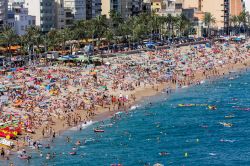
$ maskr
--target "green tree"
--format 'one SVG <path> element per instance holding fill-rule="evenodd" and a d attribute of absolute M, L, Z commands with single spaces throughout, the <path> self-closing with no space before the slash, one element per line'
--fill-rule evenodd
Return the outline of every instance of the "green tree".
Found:
<path fill-rule="evenodd" d="M 239 26 L 242 26 L 244 30 L 244 34 L 245 33 L 247 25 L 247 13 L 245 10 L 241 12 L 238 17 L 239 22 Z"/>
<path fill-rule="evenodd" d="M 3 45 L 7 46 L 7 52 L 9 56 L 10 54 L 10 47 L 15 44 L 16 44 L 18 40 L 18 36 L 12 28 L 8 26 L 4 26 L 1 33 L 1 37 L 0 41 L 1 45 Z"/>
<path fill-rule="evenodd" d="M 62 51 L 65 51 L 66 43 L 68 41 L 70 41 L 74 39 L 75 38 L 74 33 L 74 31 L 69 29 L 70 28 L 64 28 L 66 29 L 59 30 L 56 35 L 58 36 L 58 41 L 59 39 L 58 44 L 60 44 L 62 47 Z M 72 46 L 71 41 L 70 43 L 70 49 Z M 71 50 L 72 52 L 72 49 Z"/>
<path fill-rule="evenodd" d="M 211 35 L 210 30 L 211 25 L 215 23 L 216 21 L 215 17 L 210 13 L 208 12 L 206 12 L 203 19 L 204 24 L 207 26 L 207 32 L 206 32 L 208 37 L 209 36 Z"/>
<path fill-rule="evenodd" d="M 190 21 L 186 18 L 184 14 L 181 14 L 177 16 L 176 19 L 177 19 L 176 22 L 176 26 L 178 33 L 179 36 L 183 36 L 185 31 L 188 27 L 190 23 Z"/>
<path fill-rule="evenodd" d="M 60 35 L 58 30 L 54 29 L 50 30 L 46 35 L 47 43 L 49 50 L 51 50 L 55 51 L 57 47 L 58 48 L 60 44 Z"/>
<path fill-rule="evenodd" d="M 35 51 L 35 46 L 39 51 L 39 45 L 42 44 L 42 38 L 40 28 L 36 26 L 31 26 L 27 28 L 26 31 L 25 35 L 23 36 L 27 46 L 29 54 L 34 53 Z"/>
<path fill-rule="evenodd" d="M 101 40 L 102 36 L 103 37 L 108 26 L 107 24 L 107 20 L 105 16 L 104 15 L 100 16 L 99 16 L 91 20 L 87 20 L 86 23 L 88 25 L 86 31 L 88 36 L 92 38 L 92 42 L 94 46 L 94 40 L 97 39 L 97 43 L 98 49 L 99 51 L 99 47 Z"/>
<path fill-rule="evenodd" d="M 235 34 L 236 32 L 237 27 L 239 27 L 238 24 L 239 26 L 239 21 L 238 16 L 234 15 L 235 16 L 231 16 L 230 19 L 230 27 L 232 27 L 234 32 Z"/>
<path fill-rule="evenodd" d="M 173 34 L 174 29 L 173 26 L 174 28 L 174 23 L 175 19 L 174 21 L 175 18 L 170 14 L 168 14 L 166 18 L 166 22 L 167 26 L 168 37 L 171 37 L 174 33 Z"/>

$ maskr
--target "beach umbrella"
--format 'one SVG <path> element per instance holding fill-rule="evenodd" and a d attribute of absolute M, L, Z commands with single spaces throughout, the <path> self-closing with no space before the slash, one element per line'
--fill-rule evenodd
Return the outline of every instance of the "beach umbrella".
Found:
<path fill-rule="evenodd" d="M 250 49 L 250 45 L 249 45 L 245 47 L 248 49 Z"/>
<path fill-rule="evenodd" d="M 10 79 L 14 77 L 12 75 L 8 75 L 7 78 Z"/>
<path fill-rule="evenodd" d="M 92 60 L 95 61 L 101 61 L 101 58 L 97 57 L 93 57 Z"/>
<path fill-rule="evenodd" d="M 95 72 L 91 72 L 90 75 L 95 75 L 97 73 Z"/>
<path fill-rule="evenodd" d="M 58 57 L 60 58 L 57 58 L 57 60 L 62 61 L 68 60 L 62 57 Z"/>
<path fill-rule="evenodd" d="M 107 62 L 104 64 L 109 65 L 110 65 L 110 62 Z"/>
<path fill-rule="evenodd" d="M 75 59 L 75 60 L 80 61 L 84 62 L 82 61 L 88 61 L 89 60 L 88 57 L 82 55 Z"/>

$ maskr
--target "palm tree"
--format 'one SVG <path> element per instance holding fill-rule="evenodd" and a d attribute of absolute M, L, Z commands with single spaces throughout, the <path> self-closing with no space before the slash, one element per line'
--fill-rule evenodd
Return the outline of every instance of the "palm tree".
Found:
<path fill-rule="evenodd" d="M 247 13 L 245 10 L 241 12 L 238 17 L 240 27 L 242 24 L 244 32 L 244 34 L 246 29 L 247 23 Z"/>
<path fill-rule="evenodd" d="M 46 36 L 48 47 L 48 48 L 53 50 L 54 52 L 59 45 L 60 43 L 60 35 L 58 30 L 54 29 L 50 30 L 46 35 Z"/>
<path fill-rule="evenodd" d="M 207 32 L 206 32 L 208 36 L 212 35 L 210 33 L 210 26 L 216 22 L 216 21 L 215 17 L 211 14 L 212 13 L 206 12 L 203 19 L 204 24 L 207 26 Z"/>
<path fill-rule="evenodd" d="M 2 44 L 7 46 L 7 54 L 10 55 L 10 47 L 18 41 L 18 36 L 12 28 L 8 26 L 4 26 L 2 30 L 1 35 L 2 36 L 0 42 Z"/>
<path fill-rule="evenodd" d="M 75 38 L 74 37 L 73 31 L 68 28 L 64 28 L 66 29 L 59 30 L 57 36 L 58 34 L 58 40 L 60 41 L 58 41 L 62 46 L 62 51 L 65 51 L 66 42 L 71 40 Z M 70 47 L 71 49 L 71 46 Z"/>
<path fill-rule="evenodd" d="M 248 34 L 249 36 L 250 23 L 250 13 L 248 11 L 246 17 L 247 15 L 247 24 Z"/>
<path fill-rule="evenodd" d="M 166 18 L 167 25 L 168 37 L 171 37 L 173 34 L 174 29 L 173 26 L 174 28 L 175 17 L 174 17 L 170 14 L 168 14 Z"/>
<path fill-rule="evenodd" d="M 236 31 L 239 21 L 238 16 L 234 15 L 235 16 L 231 16 L 230 19 L 230 27 L 234 27 L 233 28 L 234 33 L 236 33 Z"/>
<path fill-rule="evenodd" d="M 129 46 L 133 35 L 133 29 L 131 28 L 133 25 L 134 19 L 133 17 L 129 17 L 129 18 L 125 20 L 122 24 L 120 24 L 118 28 L 120 32 L 120 34 L 122 37 L 123 41 L 128 42 Z"/>
<path fill-rule="evenodd" d="M 27 53 L 28 47 L 25 36 L 23 35 L 18 38 L 18 43 L 19 43 L 21 48 L 20 49 L 20 53 L 21 55 L 25 55 L 26 51 Z"/>
<path fill-rule="evenodd" d="M 106 40 L 108 43 L 108 50 L 110 48 L 110 44 L 111 42 L 114 38 L 114 34 L 110 28 L 108 28 L 105 33 L 104 35 Z"/>
<path fill-rule="evenodd" d="M 180 36 L 184 35 L 184 31 L 187 29 L 190 22 L 185 16 L 184 14 L 181 14 L 177 16 L 176 26 L 178 31 L 179 36 Z"/>
<path fill-rule="evenodd" d="M 101 43 L 101 38 L 103 37 L 106 30 L 108 26 L 107 24 L 107 20 L 105 16 L 104 15 L 100 15 L 102 16 L 99 16 L 91 20 L 92 21 L 91 26 L 92 24 L 91 28 L 93 28 L 92 31 L 92 39 L 95 40 L 93 39 L 97 38 L 97 42 L 98 50 L 99 52 L 100 41 Z"/>
<path fill-rule="evenodd" d="M 75 40 L 79 40 L 84 39 L 87 41 L 88 38 L 86 30 L 88 25 L 87 26 L 87 21 L 81 20 L 77 20 L 79 21 L 75 21 L 73 26 L 71 30 L 72 32 L 73 37 Z"/>
<path fill-rule="evenodd" d="M 24 39 L 27 44 L 28 48 L 29 54 L 34 53 L 35 49 L 34 51 L 35 45 L 39 51 L 39 46 L 42 42 L 41 33 L 40 28 L 36 26 L 30 26 L 30 27 L 26 29 L 26 34 L 24 35 Z"/>

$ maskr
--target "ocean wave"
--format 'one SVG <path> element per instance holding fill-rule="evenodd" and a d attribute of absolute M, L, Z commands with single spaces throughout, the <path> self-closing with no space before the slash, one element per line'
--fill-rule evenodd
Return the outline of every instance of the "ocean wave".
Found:
<path fill-rule="evenodd" d="M 221 139 L 220 142 L 227 142 L 232 143 L 236 141 L 236 140 L 223 139 Z"/>
<path fill-rule="evenodd" d="M 97 122 L 90 120 L 92 121 L 88 121 L 85 123 L 83 123 L 77 126 L 70 129 L 71 130 L 77 130 L 81 129 L 79 128 L 84 129 L 93 124 Z"/>
<path fill-rule="evenodd" d="M 140 105 L 133 105 L 135 106 L 131 106 L 130 110 L 135 110 L 135 109 L 140 107 Z"/>
<path fill-rule="evenodd" d="M 214 153 L 209 153 L 210 156 L 216 156 L 216 154 Z"/>
<path fill-rule="evenodd" d="M 205 80 L 202 80 L 201 79 L 200 84 L 204 84 L 205 82 Z"/>

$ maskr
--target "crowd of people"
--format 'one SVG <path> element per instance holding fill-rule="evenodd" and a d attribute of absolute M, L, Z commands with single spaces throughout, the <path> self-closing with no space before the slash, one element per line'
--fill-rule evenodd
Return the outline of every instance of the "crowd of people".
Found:
<path fill-rule="evenodd" d="M 189 46 L 185 47 L 143 52 L 138 54 L 119 56 L 109 58 L 105 58 L 103 65 L 99 66 L 90 65 L 70 67 L 56 64 L 49 66 L 43 66 L 14 68 L 9 71 L 3 71 L 0 80 L 0 124 L 9 126 L 16 125 L 22 127 L 22 135 L 16 137 L 14 145 L 18 150 L 25 145 L 29 145 L 39 138 L 50 137 L 54 137 L 59 130 L 74 126 L 80 123 L 85 123 L 90 120 L 97 114 L 107 111 L 119 111 L 128 109 L 136 99 L 136 92 L 140 89 L 151 87 L 157 91 L 159 85 L 164 83 L 177 87 L 189 86 L 201 82 L 200 78 L 207 78 L 212 75 L 219 75 L 223 74 L 220 69 L 229 64 L 245 63 L 249 57 L 249 53 L 243 45 L 235 44 L 222 44 L 220 43 L 208 48 L 204 45 Z M 1 155 L 7 152 L 2 148 Z"/>

